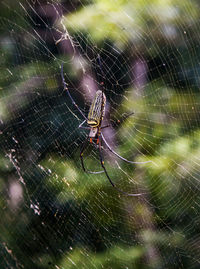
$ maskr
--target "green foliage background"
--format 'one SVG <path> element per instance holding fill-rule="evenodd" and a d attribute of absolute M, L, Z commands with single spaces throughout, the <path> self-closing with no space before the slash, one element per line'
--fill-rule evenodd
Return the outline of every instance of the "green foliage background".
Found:
<path fill-rule="evenodd" d="M 156 0 L 152 1 L 94 0 L 70 3 L 73 8 L 68 11 L 69 3 L 63 0 L 64 14 L 61 21 L 55 21 L 53 27 L 61 30 L 65 26 L 84 59 L 84 67 L 94 68 L 86 55 L 99 47 L 104 65 L 107 55 L 114 55 L 113 47 L 121 52 L 116 62 L 120 67 L 119 78 L 123 78 L 117 93 L 128 98 L 119 98 L 112 86 L 113 82 L 107 73 L 105 80 L 112 90 L 107 92 L 108 99 L 113 107 L 112 117 L 116 119 L 125 112 L 134 110 L 136 116 L 131 117 L 116 129 L 118 145 L 117 151 L 128 158 L 132 157 L 132 149 L 138 149 L 134 161 L 151 160 L 153 163 L 136 165 L 131 172 L 134 178 L 134 184 L 130 184 L 124 174 L 110 165 L 107 170 L 117 184 L 127 191 L 146 190 L 144 198 L 133 199 L 119 195 L 108 183 L 104 175 L 91 176 L 82 172 L 79 159 L 79 147 L 86 134 L 78 129 L 81 120 L 63 89 L 60 74 L 60 62 L 65 60 L 65 73 L 70 82 L 69 87 L 72 92 L 79 84 L 81 71 L 79 66 L 74 66 L 70 55 L 62 54 L 57 45 L 41 41 L 33 30 L 35 26 L 25 11 L 30 11 L 30 6 L 27 1 L 20 1 L 21 5 L 12 1 L 2 1 L 0 5 L 0 118 L 1 122 L 0 137 L 0 211 L 1 215 L 0 228 L 0 268 L 106 268 L 120 269 L 125 268 L 199 268 L 200 251 L 199 238 L 199 221 L 200 189 L 199 158 L 200 148 L 199 109 L 200 103 L 199 82 L 199 1 L 184 1 Z M 134 85 L 127 83 L 127 72 L 130 68 L 132 61 L 140 57 L 147 63 L 148 77 L 143 90 L 144 98 L 136 98 Z M 14 183 L 21 185 L 22 193 L 18 206 L 13 208 L 10 188 Z M 96 158 L 88 156 L 87 161 L 88 167 L 99 168 Z M 82 109 L 89 109 L 76 95 L 77 100 Z M 121 163 L 122 170 L 130 169 L 127 164 Z M 58 1 L 49 1 L 51 5 L 62 4 Z M 116 68 L 113 64 L 113 73 L 117 74 Z"/>

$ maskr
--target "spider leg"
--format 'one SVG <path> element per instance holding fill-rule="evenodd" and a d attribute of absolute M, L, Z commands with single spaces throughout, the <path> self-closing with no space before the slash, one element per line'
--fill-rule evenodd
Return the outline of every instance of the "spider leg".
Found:
<path fill-rule="evenodd" d="M 110 127 L 111 125 L 110 124 L 102 127 L 100 128 L 103 129 Z"/>
<path fill-rule="evenodd" d="M 106 175 L 109 181 L 114 188 L 121 193 L 127 196 L 140 196 L 143 194 L 141 193 L 135 194 L 131 194 L 123 191 L 117 187 L 116 186 L 112 181 L 105 167 L 101 151 L 101 140 L 102 142 L 101 137 L 102 137 L 100 133 L 99 138 L 99 155 L 102 168 L 103 168 Z"/>
<path fill-rule="evenodd" d="M 86 148 L 88 144 L 88 138 L 82 143 L 80 151 L 80 156 L 82 168 L 84 171 L 85 172 L 91 174 L 99 174 L 105 172 L 103 171 L 94 171 L 86 170 L 85 165 L 84 167 L 83 155 L 84 151 Z"/>
<path fill-rule="evenodd" d="M 117 127 L 121 124 L 128 118 L 135 113 L 133 112 L 128 112 L 130 113 L 126 112 L 128 113 L 123 113 L 121 117 L 119 119 L 115 120 L 111 120 L 112 122 L 111 126 L 116 127 Z"/>
<path fill-rule="evenodd" d="M 90 130 L 92 128 L 88 127 L 82 126 L 86 121 L 85 119 L 78 127 L 78 128 Z"/>
<path fill-rule="evenodd" d="M 77 108 L 80 113 L 84 118 L 87 122 L 87 118 L 84 114 L 80 109 L 72 97 L 70 93 L 64 78 L 63 69 L 63 63 L 62 61 L 61 68 L 61 76 L 64 87 L 64 91 L 65 89 L 68 95 L 71 100 L 71 101 L 76 108 Z"/>
<path fill-rule="evenodd" d="M 105 144 L 109 150 L 109 151 L 122 160 L 128 163 L 137 164 L 143 164 L 153 162 L 151 161 L 137 162 L 132 161 L 128 160 L 125 158 L 121 156 L 113 150 L 105 139 L 102 133 L 101 135 L 102 139 Z"/>

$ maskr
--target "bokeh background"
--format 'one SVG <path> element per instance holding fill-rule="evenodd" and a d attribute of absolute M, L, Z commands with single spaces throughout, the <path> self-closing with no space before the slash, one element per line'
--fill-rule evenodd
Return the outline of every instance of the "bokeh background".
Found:
<path fill-rule="evenodd" d="M 0 268 L 44 269 L 48 268 L 65 269 L 85 268 L 98 269 L 167 269 L 200 268 L 200 88 L 200 24 L 199 1 L 177 0 L 79 0 L 22 1 L 2 0 L 0 5 L 0 206 Z M 88 131 L 77 128 L 84 119 L 71 101 L 63 85 L 61 77 L 61 66 L 63 62 L 64 74 L 68 89 L 78 105 L 86 116 L 96 91 L 102 87 L 100 82 L 104 82 L 104 90 L 107 98 L 106 111 L 104 122 L 111 125 L 103 131 L 105 137 L 114 150 L 127 159 L 137 162 L 151 161 L 132 165 L 123 162 L 110 153 L 103 144 L 103 154 L 106 168 L 112 180 L 119 188 L 130 193 L 142 193 L 137 197 L 128 197 L 117 192 L 110 184 L 104 173 L 95 175 L 84 173 L 79 157 L 80 147 L 87 137 Z M 87 169 L 98 171 L 101 170 L 97 146 L 90 144 L 83 155 Z"/>

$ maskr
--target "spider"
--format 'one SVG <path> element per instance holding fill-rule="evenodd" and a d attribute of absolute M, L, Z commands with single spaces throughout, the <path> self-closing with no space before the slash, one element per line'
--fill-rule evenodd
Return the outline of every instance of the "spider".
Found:
<path fill-rule="evenodd" d="M 78 110 L 85 120 L 79 125 L 79 128 L 90 130 L 88 136 L 81 146 L 80 151 L 80 156 L 82 168 L 86 173 L 95 174 L 99 174 L 104 172 L 112 186 L 121 193 L 128 196 L 139 196 L 143 193 L 134 194 L 128 193 L 123 191 L 116 186 L 111 179 L 105 167 L 104 160 L 102 154 L 102 140 L 108 149 L 112 154 L 113 154 L 122 160 L 128 163 L 134 164 L 138 163 L 142 163 L 142 164 L 151 162 L 152 161 L 139 162 L 135 162 L 128 160 L 117 153 L 112 149 L 108 143 L 103 135 L 101 130 L 110 126 L 111 125 L 103 126 L 102 127 L 102 123 L 105 113 L 106 97 L 104 91 L 104 82 L 100 83 L 102 89 L 97 91 L 93 100 L 90 106 L 87 118 L 78 106 L 72 97 L 70 93 L 64 78 L 63 69 L 63 62 L 61 68 L 61 76 L 64 87 L 72 103 Z M 84 151 L 89 143 L 93 143 L 93 140 L 95 140 L 97 149 L 99 150 L 99 156 L 101 167 L 104 169 L 101 171 L 90 171 L 85 168 L 83 159 L 83 155 Z M 86 122 L 87 127 L 82 125 Z M 130 115 L 134 113 L 130 113 L 126 118 L 130 116 Z M 101 65 L 100 58 L 98 59 Z M 120 120 L 117 121 L 120 122 Z"/>

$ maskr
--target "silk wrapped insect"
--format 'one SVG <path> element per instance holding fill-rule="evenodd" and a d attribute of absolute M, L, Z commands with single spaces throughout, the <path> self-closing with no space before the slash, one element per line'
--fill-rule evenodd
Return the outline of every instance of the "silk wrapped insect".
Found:
<path fill-rule="evenodd" d="M 128 196 L 139 196 L 142 194 L 140 193 L 133 194 L 123 191 L 116 186 L 111 179 L 106 169 L 102 153 L 103 148 L 102 144 L 103 142 L 105 147 L 113 154 L 120 159 L 128 163 L 134 164 L 138 163 L 142 163 L 142 164 L 151 162 L 152 161 L 138 162 L 134 162 L 126 159 L 113 150 L 106 140 L 102 133 L 102 129 L 109 127 L 111 125 L 103 126 L 102 127 L 102 123 L 105 113 L 106 101 L 106 97 L 104 91 L 104 84 L 102 81 L 100 84 L 102 89 L 97 91 L 93 100 L 90 106 L 87 118 L 78 106 L 72 97 L 70 93 L 64 78 L 63 69 L 63 62 L 61 68 L 61 74 L 63 85 L 70 99 L 73 104 L 78 110 L 85 120 L 79 125 L 79 128 L 90 130 L 88 136 L 81 146 L 80 151 L 80 156 L 82 168 L 86 173 L 95 174 L 99 174 L 104 173 L 113 187 L 120 192 Z M 96 143 L 96 148 L 98 148 L 99 154 L 99 158 L 101 166 L 104 169 L 101 171 L 90 171 L 85 168 L 83 156 L 84 156 L 84 152 L 88 144 L 89 143 L 93 143 L 94 139 Z M 87 127 L 82 125 L 87 124 Z"/>

